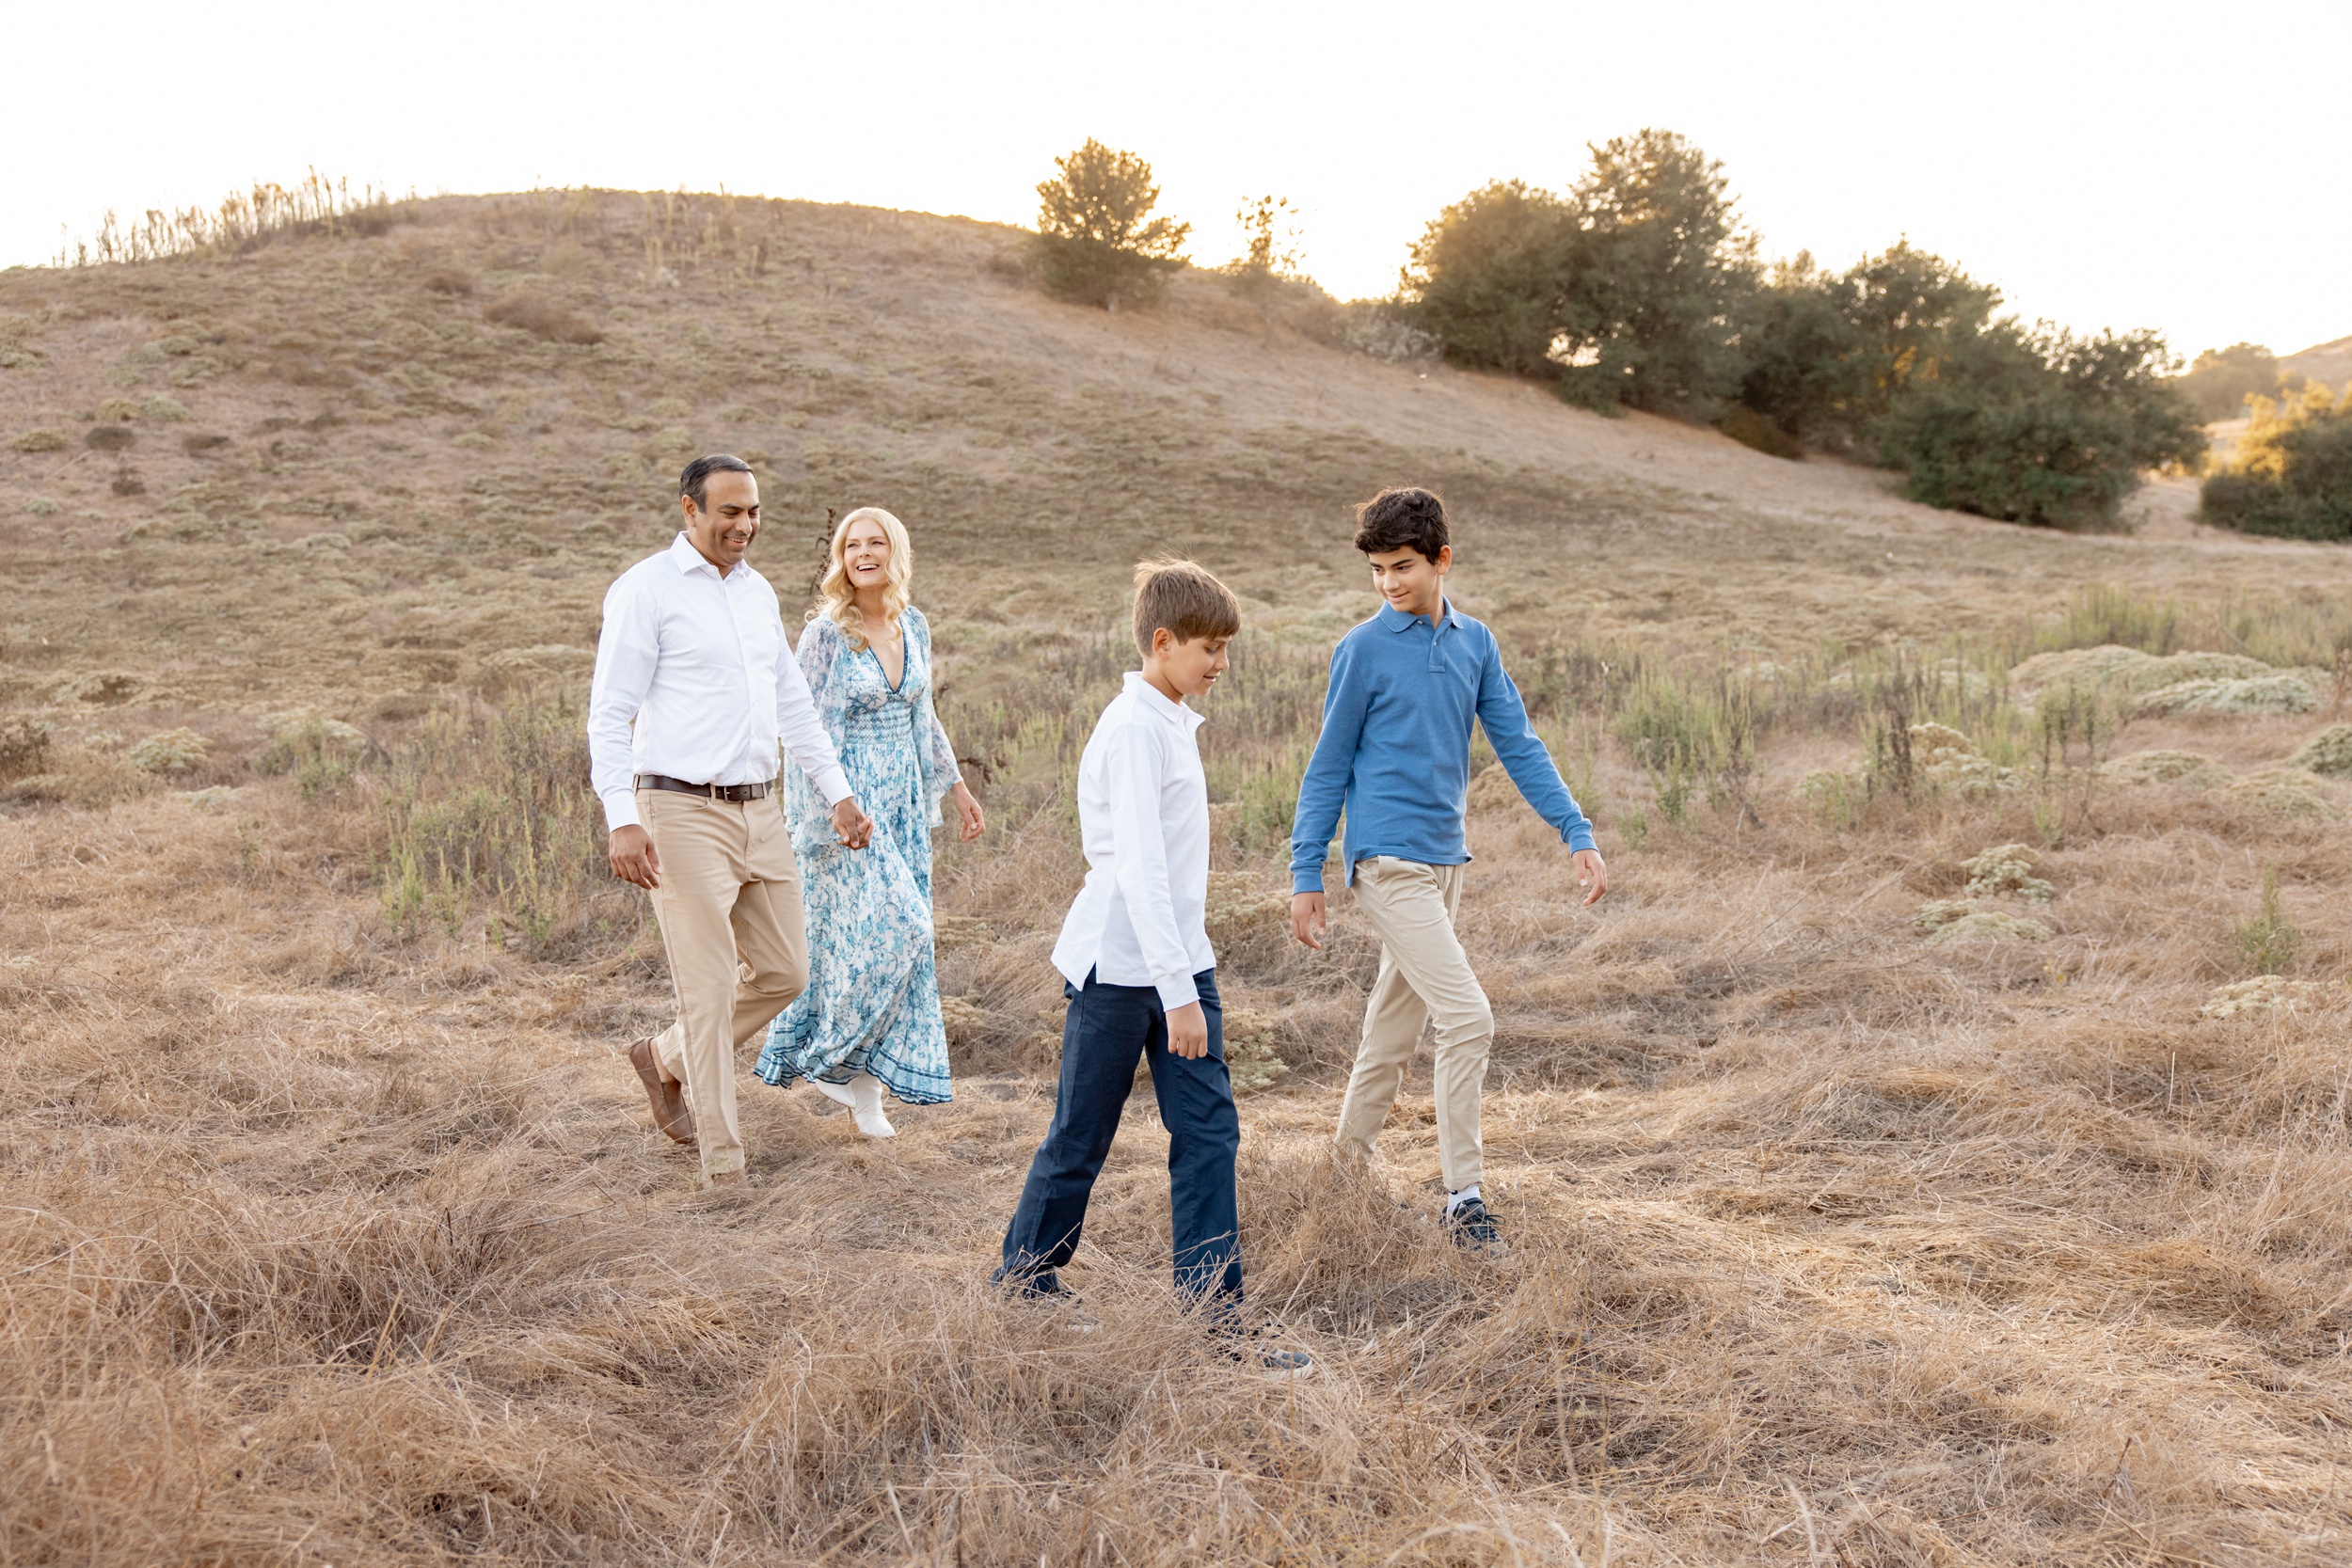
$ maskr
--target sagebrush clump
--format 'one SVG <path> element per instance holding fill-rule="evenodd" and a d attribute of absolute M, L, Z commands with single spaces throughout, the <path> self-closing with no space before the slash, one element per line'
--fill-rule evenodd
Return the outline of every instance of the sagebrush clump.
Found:
<path fill-rule="evenodd" d="M 2287 759 L 2287 765 L 2323 777 L 2334 779 L 2352 779 L 2352 724 L 2334 724 L 2314 736 Z"/>
<path fill-rule="evenodd" d="M 2033 874 L 2038 868 L 2041 857 L 2031 847 L 2021 843 L 2010 843 L 1989 848 L 1963 863 L 1968 879 L 1965 891 L 1969 897 L 2019 896 L 2029 902 L 2048 902 L 2054 892 L 2053 883 Z"/>
<path fill-rule="evenodd" d="M 187 772 L 204 760 L 210 747 L 205 736 L 185 726 L 150 736 L 136 744 L 128 754 L 133 766 L 148 773 L 175 774 Z"/>

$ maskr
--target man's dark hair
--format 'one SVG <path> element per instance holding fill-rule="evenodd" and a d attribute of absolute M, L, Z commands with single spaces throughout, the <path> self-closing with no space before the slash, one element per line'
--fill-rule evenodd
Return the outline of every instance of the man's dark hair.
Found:
<path fill-rule="evenodd" d="M 1402 548 L 1413 548 L 1434 563 L 1450 543 L 1448 527 L 1443 502 L 1434 492 L 1416 486 L 1387 488 L 1357 508 L 1358 528 L 1353 546 L 1365 554 L 1391 552 Z"/>
<path fill-rule="evenodd" d="M 707 479 L 713 473 L 724 471 L 753 473 L 751 467 L 740 459 L 730 454 L 718 453 L 697 457 L 683 469 L 679 483 L 679 493 L 682 498 L 691 499 L 698 512 L 706 508 Z"/>

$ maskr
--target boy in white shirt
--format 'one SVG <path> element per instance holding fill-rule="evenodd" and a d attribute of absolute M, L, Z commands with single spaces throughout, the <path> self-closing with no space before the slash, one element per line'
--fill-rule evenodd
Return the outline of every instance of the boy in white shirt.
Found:
<path fill-rule="evenodd" d="M 1079 1243 L 1088 1201 L 1119 1125 L 1139 1057 L 1148 1061 L 1163 1122 L 1168 1132 L 1174 1275 L 1179 1291 L 1206 1304 L 1220 1327 L 1235 1325 L 1242 1291 L 1234 1167 L 1240 1127 L 1223 1051 L 1214 952 L 1203 927 L 1210 841 L 1205 782 L 1195 734 L 1202 720 L 1184 700 L 1205 695 L 1229 664 L 1228 644 L 1239 628 L 1239 601 L 1216 577 L 1190 562 L 1156 561 L 1137 567 L 1134 626 L 1143 666 L 1104 710 L 1082 755 L 1076 792 L 1089 876 L 1066 917 L 1053 957 L 1068 999 L 1056 1111 L 1006 1233 L 996 1279 L 1033 1298 L 1068 1296 L 1057 1274 Z M 1299 1352 L 1259 1351 L 1254 1356 L 1269 1370 L 1295 1374 L 1311 1366 Z"/>

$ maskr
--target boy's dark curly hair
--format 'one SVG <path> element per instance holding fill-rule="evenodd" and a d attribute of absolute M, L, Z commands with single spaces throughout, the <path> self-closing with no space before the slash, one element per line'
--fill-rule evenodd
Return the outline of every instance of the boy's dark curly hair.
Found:
<path fill-rule="evenodd" d="M 1449 547 L 1449 531 L 1443 501 L 1434 492 L 1418 486 L 1388 487 L 1357 508 L 1358 529 L 1353 545 L 1366 554 L 1390 552 L 1409 546 L 1435 563 L 1440 551 Z"/>

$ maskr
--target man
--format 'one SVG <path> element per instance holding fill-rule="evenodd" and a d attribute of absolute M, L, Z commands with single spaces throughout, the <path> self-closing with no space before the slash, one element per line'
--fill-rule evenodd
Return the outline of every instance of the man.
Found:
<path fill-rule="evenodd" d="M 684 526 L 668 549 L 629 568 L 606 594 L 588 717 L 593 784 L 605 808 L 613 874 L 650 893 L 678 1001 L 678 1020 L 661 1035 L 638 1040 L 629 1051 L 660 1129 L 677 1142 L 697 1142 L 705 1181 L 724 1186 L 746 1180 L 734 1086 L 734 1049 L 756 1038 L 807 983 L 803 910 L 792 843 L 774 791 L 781 742 L 831 809 L 834 832 L 848 847 L 864 848 L 872 826 L 855 800 L 786 637 L 773 588 L 743 560 L 761 525 L 756 482 L 747 465 L 731 455 L 707 455 L 689 464 L 678 482 Z"/>
<path fill-rule="evenodd" d="M 1355 546 L 1364 554 L 1384 608 L 1343 638 L 1334 652 L 1321 733 L 1299 788 L 1293 842 L 1293 929 L 1298 942 L 1320 949 L 1327 928 L 1324 871 L 1330 840 L 1344 811 L 1343 865 L 1359 909 L 1381 943 L 1381 957 L 1336 1135 L 1343 1155 L 1368 1161 L 1427 1022 L 1436 1022 L 1433 1074 L 1441 1169 L 1448 1191 L 1442 1222 L 1459 1246 L 1489 1255 L 1501 1248 L 1500 1229 L 1483 1201 L 1480 1098 L 1494 1032 L 1492 1010 L 1454 928 L 1468 854 L 1464 828 L 1471 728 L 1476 722 L 1523 798 L 1564 839 L 1588 907 L 1607 893 L 1607 869 L 1588 823 L 1532 726 L 1490 630 L 1450 605 L 1443 585 L 1453 561 L 1444 504 L 1429 490 L 1412 487 L 1385 490 L 1359 508 Z"/>

